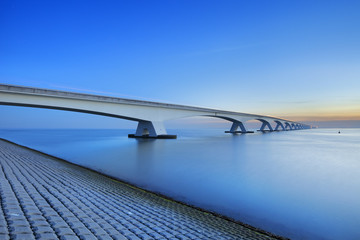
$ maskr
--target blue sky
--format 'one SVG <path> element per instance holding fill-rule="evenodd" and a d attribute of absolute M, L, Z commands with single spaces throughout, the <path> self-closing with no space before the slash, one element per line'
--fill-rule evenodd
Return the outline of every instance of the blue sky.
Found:
<path fill-rule="evenodd" d="M 0 2 L 0 83 L 13 84 L 91 93 L 215 108 L 251 113 L 271 115 L 307 122 L 338 121 L 339 126 L 347 126 L 347 120 L 352 123 L 360 124 L 360 1 L 175 1 L 9 1 L 5 0 Z M 27 127 L 63 127 L 78 126 L 100 127 L 104 125 L 115 127 L 119 120 L 61 112 L 0 106 L 2 114 L 1 125 L 5 127 L 23 127 L 25 118 Z"/>

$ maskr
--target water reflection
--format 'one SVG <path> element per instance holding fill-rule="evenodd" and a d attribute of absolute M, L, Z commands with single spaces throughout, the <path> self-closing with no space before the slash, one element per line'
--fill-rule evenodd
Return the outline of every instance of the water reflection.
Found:
<path fill-rule="evenodd" d="M 136 164 L 137 173 L 144 178 L 149 178 L 148 173 L 151 172 L 153 164 L 154 164 L 154 154 L 156 150 L 155 147 L 157 148 L 159 144 L 158 143 L 157 144 L 155 139 L 135 139 L 136 143 L 136 148 L 134 148 L 135 150 L 136 156 L 135 160 Z"/>
<path fill-rule="evenodd" d="M 295 239 L 360 239 L 360 191 L 360 147 L 360 129 L 344 130 L 339 135 L 337 131 L 325 130 L 296 131 L 269 133 L 264 134 L 260 133 L 240 135 L 221 134 L 219 130 L 189 131 L 175 131 L 179 135 L 177 140 L 131 139 L 126 138 L 128 131 L 87 130 L 69 131 L 64 130 L 20 131 L 0 131 L 0 136 L 88 167 L 155 192 L 163 194 L 184 202 L 217 212 L 266 230 Z"/>

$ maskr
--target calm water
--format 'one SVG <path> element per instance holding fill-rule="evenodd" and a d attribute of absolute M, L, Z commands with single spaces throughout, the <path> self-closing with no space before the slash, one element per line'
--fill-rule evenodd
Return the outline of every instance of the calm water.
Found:
<path fill-rule="evenodd" d="M 0 137 L 28 146 L 104 173 L 144 188 L 205 209 L 211 210 L 271 232 L 295 239 L 360 239 L 360 129 L 341 129 L 341 135 L 337 133 L 338 129 L 321 129 L 231 136 L 220 130 L 202 130 L 170 131 L 170 134 L 178 134 L 178 140 L 144 140 L 128 139 L 127 134 L 135 130 L 0 130 Z"/>

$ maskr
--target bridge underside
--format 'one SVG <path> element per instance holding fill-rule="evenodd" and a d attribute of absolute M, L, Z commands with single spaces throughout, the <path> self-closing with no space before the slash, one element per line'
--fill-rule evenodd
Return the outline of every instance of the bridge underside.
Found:
<path fill-rule="evenodd" d="M 124 119 L 139 122 L 135 134 L 128 134 L 128 138 L 138 138 L 161 139 L 176 139 L 178 135 L 171 135 L 167 134 L 163 121 L 158 121 L 144 120 L 137 118 L 108 113 L 89 110 L 70 108 L 71 107 L 50 106 L 34 104 L 16 103 L 0 102 L 0 105 L 5 105 L 26 107 L 41 108 L 57 110 L 70 111 L 104 116 Z M 262 124 L 258 131 L 264 132 L 283 131 L 305 129 L 305 127 L 300 124 L 297 124 L 285 121 L 275 120 L 276 125 L 275 130 L 271 125 L 269 120 L 258 118 L 254 120 L 259 120 Z M 244 124 L 246 120 L 240 121 L 234 118 L 219 115 L 215 116 L 211 115 L 202 115 L 208 117 L 214 117 L 223 119 L 232 122 L 230 130 L 224 133 L 240 134 L 253 133 L 255 132 L 247 130 Z"/>

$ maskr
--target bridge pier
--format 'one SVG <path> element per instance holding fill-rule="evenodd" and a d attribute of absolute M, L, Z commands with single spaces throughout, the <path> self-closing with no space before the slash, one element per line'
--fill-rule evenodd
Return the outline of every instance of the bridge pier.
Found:
<path fill-rule="evenodd" d="M 252 131 L 247 131 L 244 125 L 241 121 L 233 121 L 233 123 L 231 127 L 230 131 L 225 131 L 225 133 L 234 133 L 232 134 L 239 133 L 255 133 Z M 242 130 L 240 131 L 236 130 L 239 128 Z"/>
<path fill-rule="evenodd" d="M 283 124 L 279 121 L 275 121 L 277 124 L 274 130 L 275 131 L 280 131 L 278 130 L 280 126 L 284 132 L 285 128 Z"/>
<path fill-rule="evenodd" d="M 261 126 L 260 130 L 257 131 L 268 132 L 272 132 L 274 131 L 271 125 L 268 121 L 261 119 L 257 119 L 262 122 L 262 126 Z M 267 126 L 269 130 L 265 130 L 265 129 Z"/>
<path fill-rule="evenodd" d="M 286 122 L 285 125 L 285 129 L 286 131 L 289 126 L 289 130 L 293 130 L 292 127 L 289 122 Z"/>
<path fill-rule="evenodd" d="M 178 137 L 175 135 L 168 135 L 164 126 L 163 122 L 155 121 L 139 121 L 138 124 L 137 129 L 135 134 L 128 134 L 129 139 L 130 138 L 149 138 L 168 139 L 175 139 Z"/>

